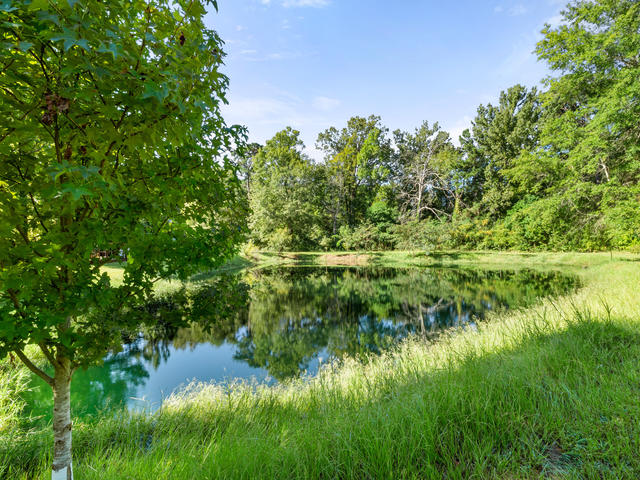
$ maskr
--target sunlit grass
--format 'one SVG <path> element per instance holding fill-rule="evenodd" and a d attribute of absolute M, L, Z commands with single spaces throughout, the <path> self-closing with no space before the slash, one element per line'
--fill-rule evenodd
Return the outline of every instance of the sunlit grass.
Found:
<path fill-rule="evenodd" d="M 562 298 L 544 300 L 531 309 L 492 314 L 474 330 L 453 331 L 433 346 L 414 339 L 364 364 L 353 361 L 327 367 L 315 378 L 269 387 L 239 383 L 235 386 L 195 385 L 169 398 L 155 416 L 133 414 L 105 417 L 94 423 L 76 422 L 74 431 L 76 476 L 89 479 L 292 478 L 638 478 L 640 474 L 640 328 L 640 257 L 620 254 L 570 254 L 475 254 L 477 263 L 514 266 L 563 265 L 582 276 L 583 288 Z M 4 364 L 0 403 L 1 421 L 14 427 L 0 431 L 0 469 L 7 478 L 27 478 L 25 470 L 37 473 L 35 478 L 48 478 L 49 431 L 28 432 L 17 407 L 7 408 L 16 390 L 24 388 L 15 370 Z M 400 253 L 383 260 L 390 264 L 412 254 Z M 440 262 L 472 262 L 472 258 L 446 258 Z M 5 378 L 15 378 L 6 388 Z"/>
<path fill-rule="evenodd" d="M 276 265 L 325 265 L 328 259 L 344 257 L 353 257 L 368 258 L 368 265 L 405 267 L 412 266 L 481 266 L 485 268 L 493 266 L 497 268 L 546 268 L 551 267 L 584 268 L 607 264 L 614 260 L 631 261 L 639 259 L 640 255 L 628 252 L 610 252 L 588 253 L 566 252 L 545 252 L 537 253 L 512 251 L 498 252 L 488 251 L 484 252 L 460 251 L 435 251 L 418 250 L 414 251 L 342 251 L 320 252 L 290 252 L 286 253 L 268 252 L 256 252 L 245 258 L 258 267 Z"/>

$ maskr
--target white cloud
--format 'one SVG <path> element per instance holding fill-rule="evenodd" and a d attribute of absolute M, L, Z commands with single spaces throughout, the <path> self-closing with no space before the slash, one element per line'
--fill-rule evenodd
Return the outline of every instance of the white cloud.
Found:
<path fill-rule="evenodd" d="M 448 131 L 455 146 L 460 146 L 459 138 L 463 131 L 468 128 L 471 129 L 472 117 L 466 115 L 447 128 L 444 130 Z"/>
<path fill-rule="evenodd" d="M 330 0 L 283 0 L 281 3 L 282 6 L 286 8 L 293 7 L 308 7 L 319 8 L 327 6 L 330 4 Z"/>
<path fill-rule="evenodd" d="M 286 124 L 295 118 L 295 109 L 293 103 L 282 99 L 264 97 L 250 98 L 234 98 L 230 99 L 229 104 L 223 107 L 225 111 L 225 116 L 234 123 L 247 124 L 273 125 L 274 124 Z"/>
<path fill-rule="evenodd" d="M 543 23 L 548 24 L 553 28 L 556 28 L 562 23 L 564 19 L 562 15 L 558 14 L 553 16 L 549 18 Z"/>
<path fill-rule="evenodd" d="M 340 100 L 328 97 L 323 96 L 319 96 L 314 98 L 312 104 L 314 108 L 321 111 L 326 112 L 333 110 L 339 107 L 341 104 Z"/>
<path fill-rule="evenodd" d="M 536 63 L 536 57 L 534 52 L 536 40 L 530 36 L 524 36 L 514 42 L 511 48 L 511 52 L 496 66 L 494 72 L 502 76 L 512 77 L 527 69 L 531 69 Z"/>
<path fill-rule="evenodd" d="M 266 56 L 266 59 L 271 60 L 281 60 L 285 58 L 285 53 L 279 52 L 275 52 L 277 53 L 271 53 Z"/>
<path fill-rule="evenodd" d="M 320 113 L 311 113 L 308 104 L 295 96 L 282 92 L 272 96 L 246 97 L 230 97 L 228 105 L 223 106 L 225 118 L 232 123 L 246 124 L 250 127 L 259 126 L 270 126 L 270 136 L 276 131 L 272 127 L 283 128 L 288 125 L 301 130 L 306 126 L 326 125 L 327 119 Z"/>
<path fill-rule="evenodd" d="M 333 125 L 340 125 L 343 119 L 335 116 L 333 112 L 311 108 L 319 98 L 323 98 L 327 101 L 320 100 L 321 106 L 325 103 L 329 106 L 336 105 L 337 100 L 326 97 L 316 97 L 310 102 L 302 99 L 285 91 L 274 89 L 271 94 L 266 92 L 262 95 L 250 97 L 230 96 L 228 105 L 222 106 L 222 112 L 225 119 L 229 124 L 240 124 L 248 127 L 250 140 L 263 143 L 270 138 L 278 131 L 288 126 L 300 131 L 306 147 L 305 152 L 316 160 L 322 159 L 322 153 L 315 148 L 315 141 L 318 133 Z"/>
<path fill-rule="evenodd" d="M 519 38 L 513 40 L 511 51 L 497 66 L 494 71 L 499 76 L 512 79 L 512 81 L 521 82 L 523 72 L 528 72 L 527 74 L 530 78 L 541 77 L 545 76 L 549 73 L 543 62 L 538 62 L 535 51 L 537 43 L 542 39 L 541 31 L 544 24 L 548 24 L 552 27 L 557 27 L 562 23 L 563 17 L 559 10 L 555 14 L 549 17 L 540 24 L 534 30 L 527 32 L 522 32 Z M 550 0 L 550 3 L 554 3 L 554 0 Z"/>
<path fill-rule="evenodd" d="M 525 5 L 521 4 L 517 4 L 510 8 L 508 12 L 510 16 L 518 16 L 523 15 L 529 12 L 529 10 Z"/>
<path fill-rule="evenodd" d="M 269 0 L 257 0 L 260 5 L 267 6 L 278 5 L 284 8 L 301 8 L 306 7 L 317 8 L 321 8 L 329 6 L 333 0 L 275 0 L 277 1 Z"/>
<path fill-rule="evenodd" d="M 493 10 L 495 13 L 499 14 L 505 12 L 510 16 L 518 16 L 527 14 L 530 10 L 525 4 L 519 3 L 506 9 L 503 5 L 496 5 Z"/>
<path fill-rule="evenodd" d="M 260 54 L 258 50 L 249 48 L 230 53 L 231 58 L 238 59 L 249 62 L 283 61 L 299 58 L 304 55 L 298 52 L 276 52 L 265 54 Z"/>

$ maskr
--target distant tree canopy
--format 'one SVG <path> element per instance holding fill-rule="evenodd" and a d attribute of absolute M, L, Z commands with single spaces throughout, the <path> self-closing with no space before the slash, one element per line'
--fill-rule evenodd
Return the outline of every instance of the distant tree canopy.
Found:
<path fill-rule="evenodd" d="M 258 245 L 280 250 L 315 248 L 323 230 L 323 210 L 322 201 L 326 183 L 325 172 L 316 165 L 305 155 L 301 152 L 303 145 L 298 131 L 288 128 L 278 133 L 257 152 L 253 159 L 251 178 L 249 185 L 249 204 L 252 212 L 249 222 L 252 237 Z"/>
<path fill-rule="evenodd" d="M 458 148 L 438 123 L 425 122 L 413 132 L 394 131 L 392 137 L 379 116 L 352 117 L 343 128 L 332 127 L 318 135 L 317 146 L 325 155 L 317 164 L 303 155 L 297 133 L 289 129 L 279 133 L 255 156 L 250 185 L 252 240 L 261 247 L 277 249 L 319 249 L 456 248 L 598 250 L 614 248 L 640 248 L 640 18 L 640 3 L 634 0 L 583 0 L 570 3 L 563 12 L 563 22 L 557 27 L 546 26 L 536 51 L 540 60 L 545 61 L 555 74 L 544 80 L 545 91 L 516 85 L 500 93 L 497 105 L 480 105 L 471 127 L 460 136 Z M 295 133 L 295 141 L 281 141 Z"/>
<path fill-rule="evenodd" d="M 485 215 L 494 220 L 504 216 L 518 199 L 517 185 L 509 174 L 521 152 L 533 149 L 537 144 L 538 136 L 537 131 L 541 113 L 539 98 L 535 88 L 529 91 L 521 85 L 517 85 L 500 94 L 498 105 L 479 105 L 471 130 L 464 131 L 460 139 L 463 162 L 460 170 L 463 176 L 468 182 L 468 200 L 476 214 Z"/>

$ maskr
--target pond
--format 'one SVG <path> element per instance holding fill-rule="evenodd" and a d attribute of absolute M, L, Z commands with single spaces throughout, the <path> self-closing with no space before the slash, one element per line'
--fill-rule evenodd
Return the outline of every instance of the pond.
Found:
<path fill-rule="evenodd" d="M 527 306 L 542 296 L 561 294 L 577 286 L 575 278 L 554 272 L 516 271 L 490 271 L 444 268 L 407 269 L 371 267 L 280 267 L 220 276 L 192 288 L 189 296 L 195 321 L 189 327 L 173 328 L 170 322 L 161 322 L 156 328 L 124 333 L 121 348 L 107 355 L 102 365 L 75 372 L 72 386 L 72 407 L 75 415 L 87 415 L 116 408 L 157 409 L 165 397 L 191 381 L 222 382 L 238 379 L 252 379 L 258 382 L 274 383 L 304 374 L 313 375 L 322 364 L 345 356 L 360 357 L 381 352 L 410 335 L 418 335 L 434 341 L 443 329 L 455 326 L 472 329 L 487 311 Z M 26 399 L 31 413 L 46 420 L 50 415 L 52 404 L 50 388 L 35 375 Z M 176 304 L 170 297 L 143 307 L 162 318 L 169 317 Z"/>

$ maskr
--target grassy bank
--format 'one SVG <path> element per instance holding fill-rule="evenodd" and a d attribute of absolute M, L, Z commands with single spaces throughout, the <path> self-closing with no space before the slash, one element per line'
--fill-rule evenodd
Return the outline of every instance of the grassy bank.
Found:
<path fill-rule="evenodd" d="M 578 253 L 572 252 L 557 253 L 553 252 L 542 253 L 516 252 L 426 251 L 388 251 L 372 252 L 368 251 L 302 252 L 255 252 L 236 259 L 233 264 L 240 264 L 244 259 L 243 267 L 261 268 L 282 265 L 339 265 L 350 266 L 367 265 L 391 267 L 440 267 L 470 267 L 519 269 L 524 268 L 567 268 L 575 270 L 598 266 L 616 261 L 632 261 L 638 259 L 640 255 L 627 252 Z"/>
<path fill-rule="evenodd" d="M 580 275 L 584 287 L 563 298 L 543 301 L 529 310 L 494 314 L 475 331 L 453 332 L 432 346 L 415 339 L 365 364 L 350 362 L 321 373 L 316 379 L 273 387 L 194 385 L 190 390 L 170 398 L 158 413 L 150 417 L 134 414 L 105 417 L 93 423 L 76 421 L 74 435 L 76 476 L 85 479 L 288 478 L 640 478 L 640 295 L 640 256 L 626 254 L 526 254 L 443 253 L 433 256 L 415 251 L 368 255 L 366 263 L 384 265 L 480 265 L 486 268 L 563 268 Z M 0 470 L 5 478 L 48 478 L 49 431 L 31 431 L 12 395 L 25 386 L 21 373 L 6 362 L 0 367 Z M 283 263 L 323 264 L 327 257 L 304 253 L 253 258 L 254 266 Z"/>

